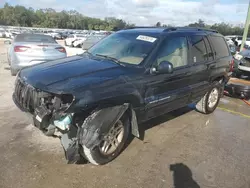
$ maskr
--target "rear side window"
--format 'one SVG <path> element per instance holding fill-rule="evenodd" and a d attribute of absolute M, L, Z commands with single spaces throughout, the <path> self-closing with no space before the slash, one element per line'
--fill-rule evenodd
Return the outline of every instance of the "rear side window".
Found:
<path fill-rule="evenodd" d="M 226 42 L 224 38 L 219 36 L 210 36 L 210 38 L 214 48 L 216 54 L 216 58 L 220 58 L 224 57 L 229 56 L 229 52 Z"/>
<path fill-rule="evenodd" d="M 191 47 L 192 59 L 193 63 L 197 63 L 206 61 L 207 59 L 207 53 L 204 38 L 203 40 L 203 36 L 198 36 L 194 35 L 196 36 L 190 36 Z"/>
<path fill-rule="evenodd" d="M 207 38 L 208 37 L 204 37 L 205 45 L 206 43 L 207 53 L 207 57 L 209 61 L 213 60 L 214 59 L 212 49 L 210 44 Z"/>

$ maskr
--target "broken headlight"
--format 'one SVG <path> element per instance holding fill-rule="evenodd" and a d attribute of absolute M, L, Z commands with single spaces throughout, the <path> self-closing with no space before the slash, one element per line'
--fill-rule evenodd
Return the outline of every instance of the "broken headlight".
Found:
<path fill-rule="evenodd" d="M 53 103 L 55 104 L 53 105 L 56 111 L 65 111 L 70 107 L 74 100 L 74 96 L 70 94 L 60 94 L 62 95 L 57 95 L 54 99 Z"/>

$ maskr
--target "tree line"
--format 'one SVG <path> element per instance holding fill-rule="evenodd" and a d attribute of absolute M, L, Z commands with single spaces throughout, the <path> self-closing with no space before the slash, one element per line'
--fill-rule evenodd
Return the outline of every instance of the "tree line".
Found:
<path fill-rule="evenodd" d="M 84 30 L 105 30 L 109 31 L 114 30 L 119 30 L 128 27 L 134 26 L 134 24 L 130 24 L 121 19 L 117 19 L 112 17 L 108 17 L 103 20 L 102 19 L 87 17 L 74 10 L 68 11 L 64 11 L 58 12 L 51 8 L 34 10 L 33 8 L 27 8 L 23 6 L 18 5 L 12 6 L 5 2 L 4 8 L 0 8 L 0 25 L 16 26 L 29 27 L 55 28 L 79 29 Z"/>
<path fill-rule="evenodd" d="M 68 11 L 64 11 L 58 12 L 51 8 L 34 10 L 33 8 L 27 8 L 23 6 L 18 5 L 12 6 L 5 2 L 4 8 L 0 8 L 0 25 L 31 27 L 54 28 L 70 29 L 93 30 L 101 30 L 114 31 L 126 28 L 136 26 L 133 24 L 128 23 L 123 20 L 112 17 L 108 17 L 104 19 L 93 18 L 85 16 L 74 10 Z M 186 25 L 192 27 L 197 27 L 213 29 L 219 32 L 224 35 L 243 35 L 244 28 L 239 27 L 231 25 L 227 23 L 217 23 L 212 25 L 208 25 L 202 20 L 198 20 L 197 22 Z M 172 25 L 161 24 L 161 22 L 157 22 L 156 25 L 158 27 L 171 27 Z M 250 35 L 250 29 L 249 32 Z"/>

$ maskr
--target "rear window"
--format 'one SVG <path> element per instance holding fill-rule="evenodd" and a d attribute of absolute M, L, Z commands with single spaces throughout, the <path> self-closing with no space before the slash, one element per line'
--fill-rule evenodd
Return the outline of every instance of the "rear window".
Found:
<path fill-rule="evenodd" d="M 220 58 L 224 57 L 229 56 L 229 52 L 226 42 L 223 37 L 217 36 L 210 36 L 210 39 L 213 45 L 214 49 L 216 53 L 216 57 L 219 58 Z"/>
<path fill-rule="evenodd" d="M 28 35 L 17 35 L 14 41 L 15 42 L 24 42 L 39 43 L 56 43 L 56 42 L 51 36 L 43 35 L 30 34 Z"/>

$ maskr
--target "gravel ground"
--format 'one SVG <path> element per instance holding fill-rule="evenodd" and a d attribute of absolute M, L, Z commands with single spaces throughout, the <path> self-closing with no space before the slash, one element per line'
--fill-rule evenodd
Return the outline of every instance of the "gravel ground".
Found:
<path fill-rule="evenodd" d="M 218 109 L 212 115 L 203 115 L 185 108 L 150 121 L 140 126 L 145 135 L 143 141 L 134 138 L 122 154 L 110 164 L 103 166 L 94 166 L 90 164 L 72 165 L 67 165 L 58 139 L 45 137 L 34 127 L 28 116 L 16 108 L 11 99 L 15 77 L 11 77 L 6 58 L 6 47 L 0 40 L 0 147 L 0 188 L 78 188 L 105 187 L 109 188 L 116 187 L 124 188 L 145 187 L 166 188 L 170 187 L 181 188 L 215 187 L 224 188 L 246 188 L 250 186 L 250 149 L 250 118 L 249 107 L 238 99 L 223 98 Z"/>

